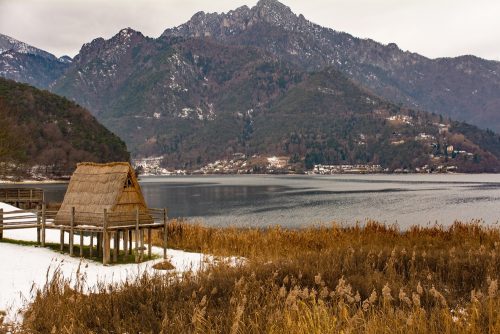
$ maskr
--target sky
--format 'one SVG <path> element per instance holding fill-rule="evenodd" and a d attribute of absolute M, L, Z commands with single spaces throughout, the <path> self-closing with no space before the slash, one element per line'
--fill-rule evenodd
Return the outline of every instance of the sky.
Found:
<path fill-rule="evenodd" d="M 302 14 L 312 22 L 363 38 L 369 38 L 385 44 L 395 42 L 401 49 L 419 53 L 430 58 L 451 57 L 467 54 L 471 54 L 484 58 L 500 61 L 500 1 L 495 0 L 281 0 L 297 14 Z M 226 12 L 243 5 L 252 6 L 256 5 L 257 0 L 0 0 L 0 33 L 7 35 L 52 53 L 58 56 L 66 55 L 73 56 L 77 54 L 82 45 L 98 37 L 110 38 L 123 28 L 130 27 L 141 32 L 146 36 L 157 37 L 166 29 L 182 24 L 198 11 L 213 12 Z"/>

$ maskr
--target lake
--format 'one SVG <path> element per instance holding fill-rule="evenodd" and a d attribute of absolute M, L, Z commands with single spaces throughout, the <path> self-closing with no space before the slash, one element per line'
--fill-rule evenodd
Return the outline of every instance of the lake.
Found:
<path fill-rule="evenodd" d="M 262 226 L 279 225 L 287 227 L 298 227 L 333 222 L 352 224 L 372 219 L 389 224 L 397 223 L 403 228 L 413 225 L 441 224 L 450 226 L 455 220 L 468 221 L 481 218 L 486 224 L 497 224 L 500 219 L 500 174 L 462 174 L 390 175 L 375 175 L 287 176 L 262 175 L 141 177 L 141 184 L 146 201 L 150 207 L 169 207 L 169 217 L 183 217 L 210 225 L 225 226 Z M 34 185 L 45 188 L 48 201 L 61 201 L 66 188 L 64 184 Z"/>

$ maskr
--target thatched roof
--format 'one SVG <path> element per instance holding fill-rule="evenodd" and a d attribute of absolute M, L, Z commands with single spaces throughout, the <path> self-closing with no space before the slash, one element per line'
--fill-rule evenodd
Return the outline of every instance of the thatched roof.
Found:
<path fill-rule="evenodd" d="M 80 163 L 71 178 L 61 207 L 56 217 L 55 223 L 65 225 L 69 224 L 71 209 L 75 208 L 77 224 L 94 225 L 102 225 L 104 208 L 109 213 L 110 221 L 118 223 L 117 215 L 127 216 L 129 220 L 133 218 L 136 208 L 139 208 L 140 212 L 147 212 L 147 207 L 134 171 L 129 163 L 125 162 L 117 162 L 108 164 L 86 163 Z"/>

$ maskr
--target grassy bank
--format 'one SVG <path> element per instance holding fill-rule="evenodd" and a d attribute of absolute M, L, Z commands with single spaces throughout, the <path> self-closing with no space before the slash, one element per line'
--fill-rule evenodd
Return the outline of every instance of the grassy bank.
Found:
<path fill-rule="evenodd" d="M 500 333 L 500 299 L 497 280 L 500 272 L 500 229 L 482 227 L 479 222 L 468 224 L 457 223 L 449 228 L 434 227 L 414 228 L 403 232 L 394 227 L 371 223 L 364 227 L 343 228 L 335 226 L 294 230 L 280 229 L 218 229 L 172 222 L 169 227 L 169 247 L 208 252 L 218 255 L 241 255 L 248 259 L 244 265 L 233 267 L 222 264 L 209 268 L 197 275 L 187 274 L 181 277 L 170 274 L 140 277 L 121 286 L 100 286 L 96 293 L 84 295 L 79 292 L 81 285 L 73 288 L 58 275 L 42 289 L 26 312 L 22 331 L 32 333 L 138 333 L 340 333 Z"/>

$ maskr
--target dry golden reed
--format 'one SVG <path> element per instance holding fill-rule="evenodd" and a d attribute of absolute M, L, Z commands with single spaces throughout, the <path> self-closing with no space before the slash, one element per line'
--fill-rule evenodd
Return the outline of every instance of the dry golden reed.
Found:
<path fill-rule="evenodd" d="M 24 321 L 18 332 L 33 333 L 301 333 L 500 333 L 500 297 L 498 293 L 500 234 L 497 228 L 482 226 L 480 222 L 456 223 L 450 227 L 414 227 L 402 232 L 396 226 L 386 226 L 372 222 L 352 227 L 329 226 L 292 230 L 280 228 L 260 229 L 213 228 L 173 221 L 169 226 L 169 247 L 200 251 L 222 256 L 244 256 L 247 260 L 236 266 L 220 263 L 207 267 L 201 273 L 178 275 L 162 272 L 155 275 L 145 275 L 118 286 L 100 285 L 95 293 L 85 295 L 79 292 L 84 282 L 80 282 L 77 289 L 58 275 L 39 290 L 35 299 L 27 306 Z"/>

